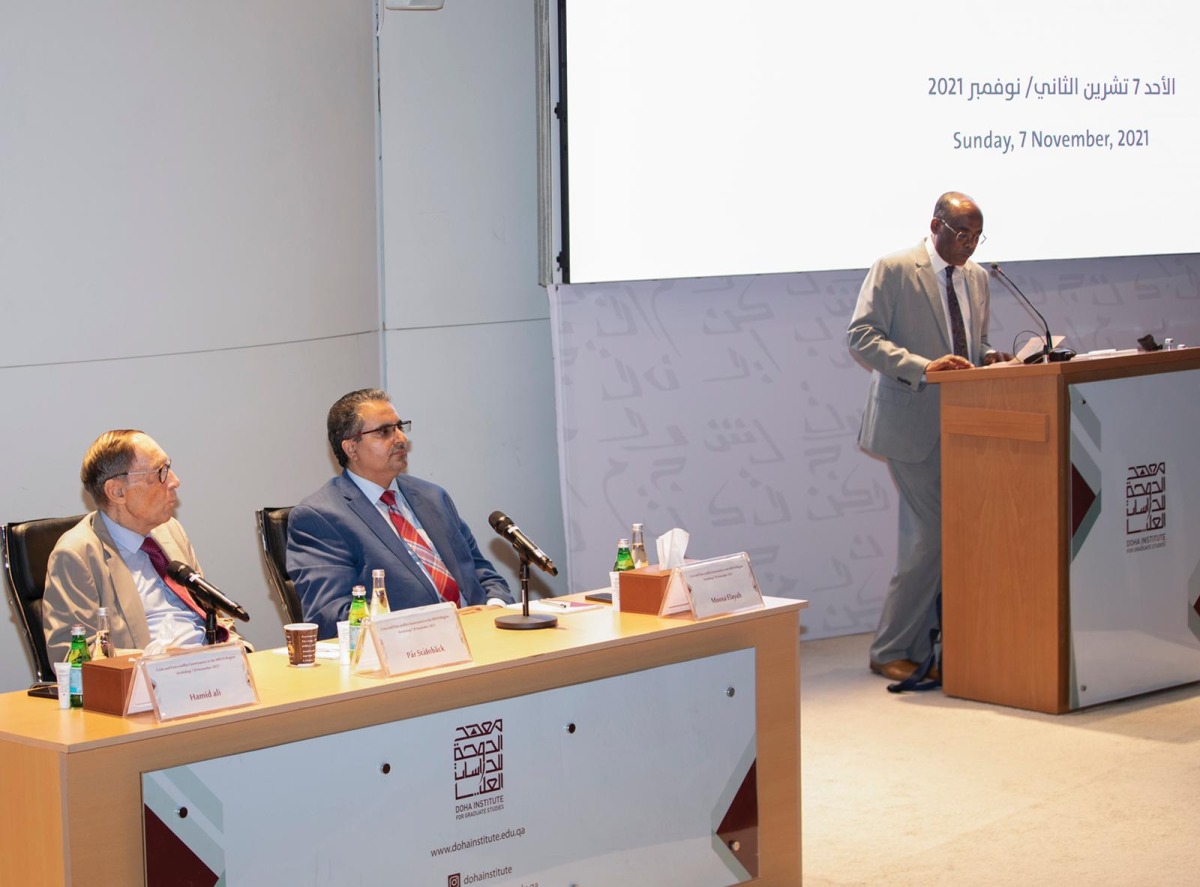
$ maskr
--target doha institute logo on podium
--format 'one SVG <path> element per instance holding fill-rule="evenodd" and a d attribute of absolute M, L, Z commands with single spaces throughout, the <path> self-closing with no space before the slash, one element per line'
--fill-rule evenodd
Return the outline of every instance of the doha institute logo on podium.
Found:
<path fill-rule="evenodd" d="M 1167 515 L 1166 508 L 1166 461 L 1159 461 L 1128 466 L 1125 484 L 1125 508 L 1126 552 L 1136 552 L 1165 547 Z"/>

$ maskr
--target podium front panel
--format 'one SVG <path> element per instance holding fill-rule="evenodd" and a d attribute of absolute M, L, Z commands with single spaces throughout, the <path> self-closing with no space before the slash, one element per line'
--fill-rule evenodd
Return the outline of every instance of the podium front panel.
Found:
<path fill-rule="evenodd" d="M 1071 709 L 1200 680 L 1200 615 L 1195 608 L 1200 591 L 1200 417 L 1200 369 L 1185 372 L 1083 383 L 1070 387 L 1071 541 L 1070 584 Z"/>
<path fill-rule="evenodd" d="M 1200 348 L 1028 366 L 1008 366 L 933 375 L 940 390 L 942 442 L 944 690 L 948 695 L 1053 714 L 1200 679 L 1200 536 L 1198 532 L 1200 401 Z"/>

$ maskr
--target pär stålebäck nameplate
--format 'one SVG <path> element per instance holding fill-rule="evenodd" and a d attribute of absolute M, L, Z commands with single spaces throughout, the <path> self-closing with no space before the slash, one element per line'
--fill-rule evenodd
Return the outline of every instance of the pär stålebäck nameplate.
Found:
<path fill-rule="evenodd" d="M 366 667 L 370 660 L 366 649 L 356 673 L 392 676 L 471 661 L 472 657 L 461 624 L 457 607 L 453 603 L 443 602 L 437 604 L 395 611 L 371 619 L 366 630 L 377 661 Z"/>

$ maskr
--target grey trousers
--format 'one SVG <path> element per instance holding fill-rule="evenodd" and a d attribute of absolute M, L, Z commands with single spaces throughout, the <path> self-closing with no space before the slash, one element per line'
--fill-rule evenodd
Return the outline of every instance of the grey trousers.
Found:
<path fill-rule="evenodd" d="M 870 660 L 881 663 L 902 659 L 920 662 L 931 652 L 930 631 L 937 624 L 936 601 L 941 589 L 941 468 L 940 442 L 923 462 L 907 463 L 889 460 L 887 464 L 899 494 L 899 531 L 896 569 L 890 580 L 875 639 L 870 648 Z"/>

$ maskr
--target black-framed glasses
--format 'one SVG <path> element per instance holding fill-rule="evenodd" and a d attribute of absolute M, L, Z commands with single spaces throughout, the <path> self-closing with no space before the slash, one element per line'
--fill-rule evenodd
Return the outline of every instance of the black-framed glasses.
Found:
<path fill-rule="evenodd" d="M 346 438 L 347 439 L 359 440 L 367 435 L 373 435 L 380 440 L 388 440 L 394 437 L 397 429 L 407 434 L 410 430 L 412 425 L 412 420 L 400 420 L 394 423 L 390 423 L 376 427 L 376 428 L 363 430 Z"/>
<path fill-rule="evenodd" d="M 943 225 L 954 233 L 957 241 L 963 245 L 974 243 L 975 246 L 979 246 L 985 243 L 987 239 L 985 234 L 972 235 L 966 231 L 957 229 L 950 225 L 943 219 L 939 219 Z"/>
<path fill-rule="evenodd" d="M 172 462 L 169 458 L 163 465 L 158 468 L 140 470 L 123 472 L 118 474 L 111 475 L 109 479 L 117 478 L 119 477 L 153 473 L 157 474 L 159 483 L 164 483 L 166 482 L 172 467 Z"/>

